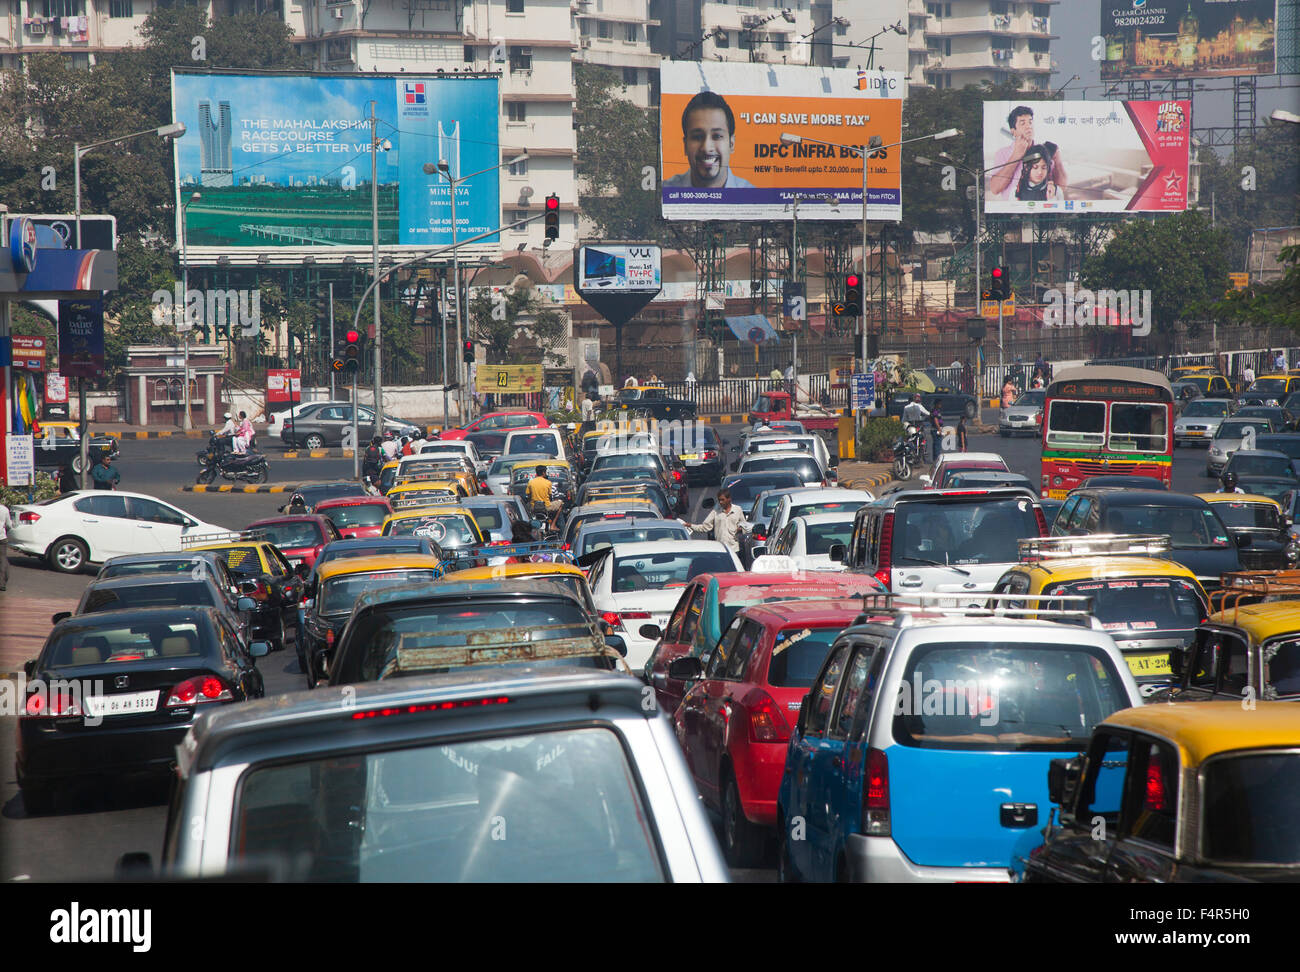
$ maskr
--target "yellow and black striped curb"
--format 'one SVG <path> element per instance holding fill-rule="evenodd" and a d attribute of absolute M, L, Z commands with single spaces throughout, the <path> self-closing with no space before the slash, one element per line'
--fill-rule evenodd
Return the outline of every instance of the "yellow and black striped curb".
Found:
<path fill-rule="evenodd" d="M 279 454 L 279 458 L 288 459 L 311 459 L 334 458 L 353 458 L 355 452 L 351 449 L 319 449 L 315 450 L 289 450 Z"/>
<path fill-rule="evenodd" d="M 155 439 L 175 437 L 198 438 L 208 438 L 208 432 L 200 430 L 172 430 L 168 429 L 158 430 L 96 431 L 92 429 L 91 435 L 103 435 L 117 439 Z"/>
<path fill-rule="evenodd" d="M 883 486 L 894 480 L 895 477 L 892 471 L 877 476 L 843 481 L 838 484 L 845 489 L 866 489 Z"/>
<path fill-rule="evenodd" d="M 188 484 L 181 487 L 179 491 L 183 492 L 206 493 L 279 493 L 292 492 L 298 487 L 294 485 L 240 485 L 228 484 L 216 485 Z"/>

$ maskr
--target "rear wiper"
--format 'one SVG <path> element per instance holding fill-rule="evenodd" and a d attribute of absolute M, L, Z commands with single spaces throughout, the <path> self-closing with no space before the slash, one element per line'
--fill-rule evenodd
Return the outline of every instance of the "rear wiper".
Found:
<path fill-rule="evenodd" d="M 955 571 L 965 576 L 970 576 L 970 572 L 960 567 L 955 565 L 922 558 L 908 556 L 900 558 L 924 565 L 938 567 L 944 567 Z"/>

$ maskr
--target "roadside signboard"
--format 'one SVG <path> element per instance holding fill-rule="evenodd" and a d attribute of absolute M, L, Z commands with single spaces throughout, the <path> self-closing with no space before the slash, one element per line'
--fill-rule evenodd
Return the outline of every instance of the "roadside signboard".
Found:
<path fill-rule="evenodd" d="M 851 383 L 851 409 L 855 411 L 874 407 L 875 401 L 875 373 L 853 373 Z"/>

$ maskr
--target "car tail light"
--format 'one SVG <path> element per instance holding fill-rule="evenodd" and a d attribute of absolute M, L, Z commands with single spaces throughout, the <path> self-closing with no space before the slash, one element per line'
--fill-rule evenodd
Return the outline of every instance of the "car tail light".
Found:
<path fill-rule="evenodd" d="M 609 611 L 601 613 L 601 620 L 615 630 L 623 630 L 622 622 L 618 612 Z"/>
<path fill-rule="evenodd" d="M 774 743 L 788 743 L 790 736 L 789 728 L 776 703 L 767 693 L 761 693 L 754 704 L 750 706 L 750 738 L 751 742 Z"/>
<path fill-rule="evenodd" d="M 41 519 L 41 514 L 34 512 L 21 512 L 18 517 L 18 521 L 21 523 L 26 523 L 30 524 L 35 523 Z"/>
<path fill-rule="evenodd" d="M 703 452 L 702 456 L 704 460 L 709 460 L 716 459 L 718 455 L 717 451 L 711 450 L 707 450 Z"/>
<path fill-rule="evenodd" d="M 874 575 L 887 590 L 890 586 L 892 562 L 892 547 L 894 520 L 894 513 L 888 513 L 883 517 L 878 553 L 877 570 Z"/>
<path fill-rule="evenodd" d="M 626 611 L 619 614 L 620 619 L 624 621 L 649 620 L 652 616 L 650 612 L 644 611 Z"/>
<path fill-rule="evenodd" d="M 766 528 L 763 526 L 755 526 L 750 535 L 756 540 L 764 540 L 767 536 Z"/>
<path fill-rule="evenodd" d="M 379 717 L 383 717 L 495 705 L 511 703 L 511 699 L 506 696 L 490 697 L 399 706 L 355 712 L 350 716 L 353 721 Z"/>
<path fill-rule="evenodd" d="M 1153 751 L 1147 765 L 1143 811 L 1164 812 L 1167 808 L 1167 802 L 1166 791 L 1161 763 L 1157 755 Z"/>
<path fill-rule="evenodd" d="M 330 628 L 327 632 L 325 640 L 327 647 L 333 646 L 336 637 L 333 628 Z"/>
<path fill-rule="evenodd" d="M 1035 515 L 1040 532 L 1040 536 L 1046 537 L 1049 536 L 1049 528 L 1044 515 L 1040 507 L 1036 505 L 1034 508 Z"/>
<path fill-rule="evenodd" d="M 891 836 L 890 810 L 889 777 L 887 756 L 882 750 L 870 748 L 866 752 L 864 783 L 862 829 L 864 835 L 879 836 Z"/>
<path fill-rule="evenodd" d="M 682 474 L 680 470 L 673 469 L 673 476 L 675 481 L 680 482 L 682 479 Z"/>
<path fill-rule="evenodd" d="M 224 681 L 215 676 L 207 675 L 187 679 L 177 684 L 172 690 L 166 702 L 166 707 L 186 706 L 200 703 L 228 701 L 233 701 L 233 696 L 229 687 Z"/>
<path fill-rule="evenodd" d="M 25 716 L 30 717 L 49 717 L 78 716 L 82 715 L 81 708 L 72 694 L 60 690 L 48 695 L 43 691 L 38 691 L 28 696 L 25 707 Z"/>

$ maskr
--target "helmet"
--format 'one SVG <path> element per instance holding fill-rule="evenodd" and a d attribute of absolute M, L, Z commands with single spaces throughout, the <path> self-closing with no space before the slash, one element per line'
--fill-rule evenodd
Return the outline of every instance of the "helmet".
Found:
<path fill-rule="evenodd" d="M 1221 482 L 1225 490 L 1236 489 L 1238 482 L 1238 478 L 1236 472 L 1228 471 L 1223 474 Z"/>

